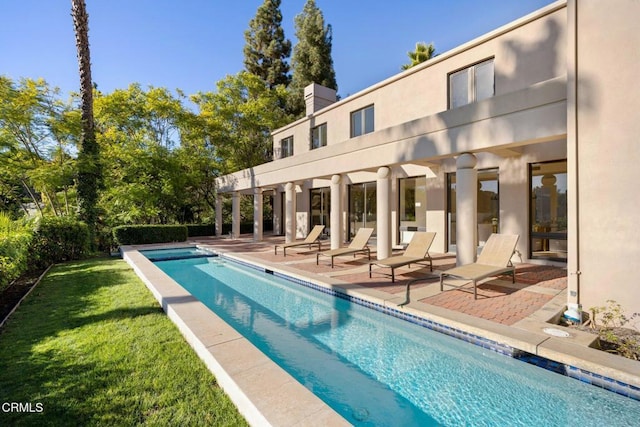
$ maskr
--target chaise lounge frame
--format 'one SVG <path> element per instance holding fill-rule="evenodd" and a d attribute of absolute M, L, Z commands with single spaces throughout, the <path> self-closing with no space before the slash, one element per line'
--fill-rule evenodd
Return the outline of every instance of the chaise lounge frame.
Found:
<path fill-rule="evenodd" d="M 467 280 L 466 284 L 460 285 L 446 284 L 457 289 L 467 285 L 469 282 L 473 282 L 474 294 L 474 299 L 477 299 L 477 281 L 507 273 L 512 275 L 512 282 L 515 283 L 515 267 L 511 261 L 519 237 L 518 235 L 496 234 L 495 233 L 490 236 L 476 262 L 456 267 L 440 273 L 440 290 L 443 291 L 444 281 L 448 278 Z"/>
<path fill-rule="evenodd" d="M 316 225 L 308 234 L 306 238 L 302 241 L 297 241 L 288 243 L 280 244 L 275 245 L 274 252 L 277 256 L 277 251 L 278 247 L 282 247 L 284 256 L 286 257 L 286 249 L 288 248 L 302 246 L 308 246 L 310 250 L 312 246 L 318 244 L 318 251 L 322 250 L 321 249 L 321 242 L 319 239 L 325 227 L 324 225 Z"/>
<path fill-rule="evenodd" d="M 415 264 L 427 266 L 427 264 L 432 272 L 433 270 L 432 258 L 429 254 L 429 250 L 435 238 L 436 232 L 415 232 L 412 238 L 404 253 L 401 255 L 394 256 L 372 262 L 369 263 L 369 278 L 372 278 L 372 266 L 374 265 L 392 269 L 390 274 L 381 272 L 379 273 L 391 277 L 392 283 L 395 283 L 395 269 L 407 265 Z"/>
<path fill-rule="evenodd" d="M 335 249 L 316 253 L 316 265 L 318 265 L 320 256 L 331 257 L 331 268 L 334 268 L 334 257 L 353 254 L 354 258 L 357 253 L 363 253 L 367 254 L 369 260 L 371 259 L 370 250 L 368 246 L 368 242 L 373 232 L 373 228 L 360 228 L 348 247 Z"/>

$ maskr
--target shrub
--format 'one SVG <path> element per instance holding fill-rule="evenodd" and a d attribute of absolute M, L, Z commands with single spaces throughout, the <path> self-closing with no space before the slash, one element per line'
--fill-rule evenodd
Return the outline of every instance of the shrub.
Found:
<path fill-rule="evenodd" d="M 211 224 L 192 224 L 187 226 L 187 233 L 189 237 L 204 236 L 215 236 L 215 225 Z"/>
<path fill-rule="evenodd" d="M 32 237 L 32 233 L 26 232 L 14 233 L 7 235 L 0 235 L 0 291 L 7 286 L 26 271 L 28 267 L 28 261 L 29 247 Z"/>
<path fill-rule="evenodd" d="M 249 234 L 253 233 L 254 229 L 254 224 L 252 223 L 241 223 L 240 226 L 240 234 Z M 222 229 L 222 233 L 223 235 L 227 235 L 231 233 L 232 229 L 232 224 L 223 224 Z M 266 232 L 267 228 L 263 228 Z"/>
<path fill-rule="evenodd" d="M 31 251 L 33 258 L 33 262 L 39 267 L 43 268 L 53 263 L 79 259 L 89 252 L 90 244 L 90 237 L 88 225 L 72 217 L 46 217 L 41 220 L 39 225 L 36 229 L 32 243 L 32 247 Z"/>
<path fill-rule="evenodd" d="M 27 220 L 14 220 L 6 213 L 0 211 L 0 290 L 3 289 L 22 274 L 28 269 L 28 260 L 29 248 L 32 237 L 32 223 Z"/>
<path fill-rule="evenodd" d="M 187 240 L 187 226 L 183 225 L 126 225 L 113 228 L 114 239 L 117 245 L 125 245 L 146 244 L 157 243 L 180 242 Z"/>

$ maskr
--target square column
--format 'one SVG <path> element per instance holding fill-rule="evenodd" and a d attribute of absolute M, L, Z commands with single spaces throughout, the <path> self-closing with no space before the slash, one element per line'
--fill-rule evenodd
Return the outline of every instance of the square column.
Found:
<path fill-rule="evenodd" d="M 215 235 L 217 236 L 221 236 L 222 234 L 222 226 L 223 228 L 222 219 L 222 197 L 221 193 L 216 195 L 215 204 Z"/>
<path fill-rule="evenodd" d="M 341 183 L 342 179 L 341 175 L 333 175 L 331 179 L 331 204 L 330 217 L 331 239 L 331 249 L 335 249 L 340 248 L 342 241 L 342 204 Z"/>
<path fill-rule="evenodd" d="M 475 262 L 477 255 L 477 201 L 478 183 L 476 166 L 477 160 L 473 154 L 465 153 L 458 157 L 456 163 L 457 167 L 456 176 L 456 262 L 458 266 Z"/>
<path fill-rule="evenodd" d="M 263 241 L 263 192 L 262 188 L 254 188 L 254 222 L 253 241 Z"/>
<path fill-rule="evenodd" d="M 376 216 L 377 226 L 377 259 L 381 259 L 388 258 L 391 254 L 392 245 L 391 244 L 391 220 L 390 197 L 390 180 L 391 172 L 388 167 L 380 167 L 377 173 L 377 184 L 376 188 L 377 206 Z"/>
<path fill-rule="evenodd" d="M 232 193 L 232 238 L 238 239 L 240 235 L 240 196 L 241 196 L 239 192 L 236 191 Z"/>
<path fill-rule="evenodd" d="M 290 182 L 285 185 L 285 242 L 289 243 L 296 239 L 296 187 L 294 183 Z"/>

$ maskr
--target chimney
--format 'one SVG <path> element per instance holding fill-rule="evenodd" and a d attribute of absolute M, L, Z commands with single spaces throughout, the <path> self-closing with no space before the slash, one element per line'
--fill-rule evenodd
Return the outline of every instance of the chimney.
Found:
<path fill-rule="evenodd" d="M 306 115 L 308 116 L 321 109 L 337 101 L 336 90 L 325 87 L 315 83 L 313 83 L 304 88 L 304 96 L 306 107 Z"/>

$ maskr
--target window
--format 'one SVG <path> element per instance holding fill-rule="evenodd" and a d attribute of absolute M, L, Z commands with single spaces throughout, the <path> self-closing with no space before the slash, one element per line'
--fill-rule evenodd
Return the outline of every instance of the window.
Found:
<path fill-rule="evenodd" d="M 310 197 L 311 227 L 318 225 L 324 225 L 328 227 L 330 226 L 330 206 L 331 196 L 329 188 L 318 188 L 310 190 Z M 324 232 L 328 232 L 327 228 Z"/>
<path fill-rule="evenodd" d="M 409 243 L 415 231 L 426 231 L 426 176 L 412 178 L 404 178 L 399 180 L 399 244 L 405 244 Z"/>
<path fill-rule="evenodd" d="M 449 108 L 456 108 L 474 102 L 489 98 L 494 95 L 494 60 L 490 59 L 453 73 L 449 74 Z"/>
<path fill-rule="evenodd" d="M 532 258 L 542 258 L 566 261 L 567 257 L 567 162 L 564 160 L 552 162 L 530 164 L 530 180 L 531 184 L 530 191 L 530 248 Z"/>
<path fill-rule="evenodd" d="M 280 158 L 283 158 L 288 157 L 293 155 L 293 136 L 288 136 L 290 137 L 285 138 L 280 141 Z"/>
<path fill-rule="evenodd" d="M 351 113 L 351 137 L 355 137 L 375 131 L 374 130 L 374 106 L 372 105 L 356 111 Z"/>
<path fill-rule="evenodd" d="M 377 204 L 377 186 L 376 182 L 368 182 L 366 183 L 349 185 L 349 236 L 353 237 L 360 228 L 364 227 L 376 229 Z"/>
<path fill-rule="evenodd" d="M 481 248 L 485 243 L 491 233 L 499 233 L 499 173 L 498 169 L 485 169 L 483 170 L 478 170 L 477 213 L 477 228 L 478 244 Z M 447 174 L 448 182 L 448 186 L 447 190 L 448 194 L 448 243 L 452 252 L 456 244 L 456 192 L 457 188 L 456 181 L 456 172 Z"/>
<path fill-rule="evenodd" d="M 311 150 L 322 147 L 327 145 L 327 127 L 326 123 L 315 127 L 311 131 Z"/>

